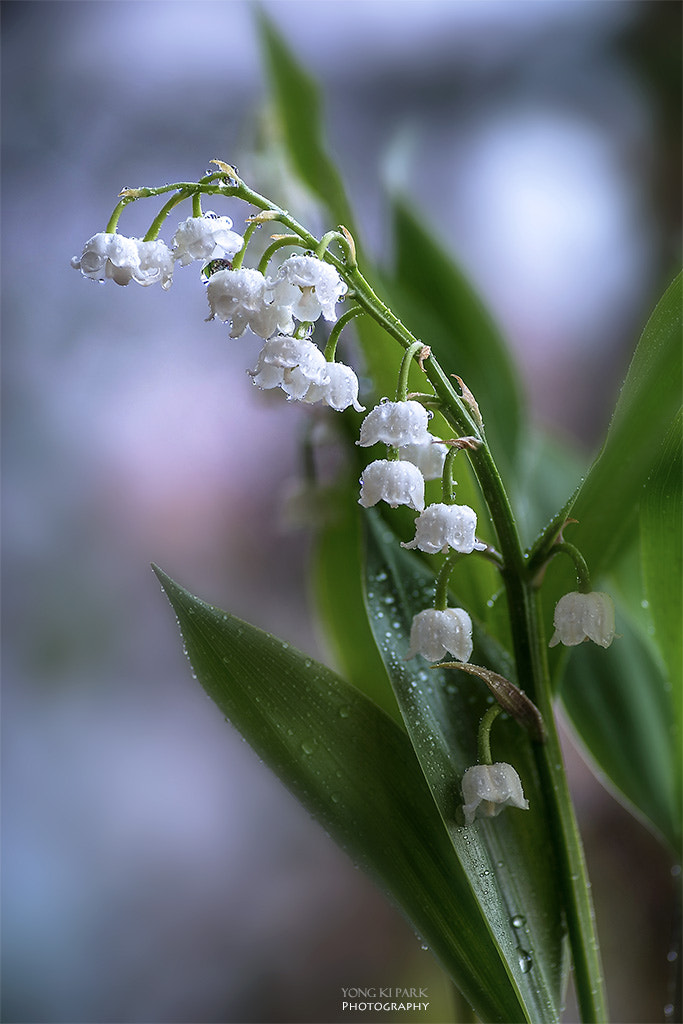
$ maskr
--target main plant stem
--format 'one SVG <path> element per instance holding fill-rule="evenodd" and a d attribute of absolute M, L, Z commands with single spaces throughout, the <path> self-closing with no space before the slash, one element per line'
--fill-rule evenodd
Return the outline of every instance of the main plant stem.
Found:
<path fill-rule="evenodd" d="M 545 800 L 558 866 L 575 973 L 575 987 L 583 1021 L 604 1024 L 608 1017 L 593 908 L 583 852 L 569 792 L 554 718 L 538 592 L 533 584 L 520 542 L 508 497 L 489 449 L 483 431 L 434 358 L 424 363 L 424 369 L 441 403 L 441 412 L 457 432 L 477 435 L 484 442 L 470 457 L 491 515 L 504 563 L 502 574 L 506 591 L 517 670 L 517 681 L 533 699 L 543 716 L 548 736 L 546 744 L 534 744 L 534 752 Z M 416 339 L 374 293 L 357 270 L 348 275 L 354 286 L 356 301 L 407 349 Z"/>

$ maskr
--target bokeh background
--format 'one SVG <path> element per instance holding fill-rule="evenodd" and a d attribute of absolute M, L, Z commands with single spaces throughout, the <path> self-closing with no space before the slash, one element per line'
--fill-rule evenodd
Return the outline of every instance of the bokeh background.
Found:
<path fill-rule="evenodd" d="M 305 1022 L 343 1020 L 341 986 L 430 985 L 432 1020 L 444 1019 L 443 986 L 409 927 L 265 769 L 192 681 L 168 607 L 148 566 L 153 560 L 195 592 L 325 658 L 305 577 L 310 538 L 281 515 L 282 497 L 298 470 L 302 414 L 275 396 L 255 393 L 246 374 L 260 348 L 257 338 L 230 341 L 223 325 L 205 322 L 205 300 L 192 268 L 178 273 L 171 291 L 86 283 L 68 265 L 88 237 L 104 227 L 120 187 L 196 178 L 217 155 L 305 210 L 276 160 L 262 161 L 265 86 L 252 5 L 246 1 L 5 2 L 2 6 L 4 505 L 3 1021 L 10 1022 Z M 587 454 L 595 451 L 646 314 L 674 273 L 680 234 L 680 4 L 667 2 L 283 0 L 262 5 L 324 87 L 330 139 L 371 250 L 381 261 L 389 246 L 382 196 L 387 184 L 409 191 L 491 306 L 513 347 L 535 417 Z M 669 859 L 654 839 L 607 794 L 568 744 L 568 758 L 593 881 L 614 1021 L 647 1022 L 663 1019 L 669 984 L 673 891 Z M 137 204 L 125 212 L 121 231 L 141 235 L 154 213 Z"/>

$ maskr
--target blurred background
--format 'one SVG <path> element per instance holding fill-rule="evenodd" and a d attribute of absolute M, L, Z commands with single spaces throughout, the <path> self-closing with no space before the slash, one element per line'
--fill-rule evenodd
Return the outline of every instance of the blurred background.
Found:
<path fill-rule="evenodd" d="M 433 1020 L 445 1020 L 444 986 L 411 930 L 240 740 L 190 677 L 170 611 L 148 566 L 153 560 L 194 592 L 326 659 L 306 585 L 309 538 L 279 515 L 282 495 L 298 470 L 301 411 L 253 390 L 245 370 L 253 366 L 261 343 L 250 335 L 231 342 L 223 324 L 202 322 L 208 311 L 194 270 L 179 271 L 171 291 L 93 285 L 74 273 L 68 261 L 107 220 L 121 187 L 198 178 L 215 156 L 235 163 L 290 209 L 306 210 L 276 163 L 258 155 L 266 90 L 254 24 L 255 6 L 247 1 L 105 2 L 6 2 L 2 4 L 4 453 L 3 1020 L 7 1022 L 303 1022 L 343 1020 L 341 986 L 429 985 Z M 675 273 L 680 235 L 680 4 L 653 2 L 282 0 L 262 5 L 324 88 L 330 138 L 371 251 L 381 262 L 390 246 L 381 194 L 388 184 L 411 192 L 493 310 L 514 349 L 534 416 L 589 457 L 599 443 L 646 314 Z M 614 1021 L 649 1022 L 663 1019 L 668 994 L 673 896 L 669 859 L 654 839 L 607 794 L 568 744 L 568 757 L 594 888 Z M 140 202 L 123 213 L 122 232 L 142 235 L 157 208 Z M 238 229 L 245 213 L 223 200 Z"/>

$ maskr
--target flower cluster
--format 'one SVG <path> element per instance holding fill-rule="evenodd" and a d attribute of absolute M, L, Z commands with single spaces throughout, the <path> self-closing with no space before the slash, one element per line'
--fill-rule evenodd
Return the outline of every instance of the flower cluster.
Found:
<path fill-rule="evenodd" d="M 81 256 L 72 258 L 71 265 L 92 280 L 103 282 L 109 278 L 119 285 L 126 285 L 132 280 L 144 287 L 158 282 L 167 290 L 172 282 L 175 261 L 184 266 L 195 260 L 210 260 L 218 256 L 231 260 L 243 246 L 244 238 L 232 230 L 232 221 L 227 217 L 221 217 L 209 212 L 202 216 L 188 218 L 180 224 L 172 240 L 171 248 L 160 239 L 147 240 L 127 237 L 114 232 L 100 232 L 89 239 L 84 245 Z"/>
<path fill-rule="evenodd" d="M 72 268 L 80 270 L 85 277 L 102 282 L 109 278 L 119 285 L 126 285 L 132 280 L 144 286 L 160 282 L 164 289 L 168 289 L 172 282 L 174 260 L 172 252 L 164 242 L 159 240 L 149 241 L 103 232 L 95 235 L 86 242 L 80 258 L 74 256 L 71 262 Z"/>
<path fill-rule="evenodd" d="M 393 507 L 405 505 L 420 513 L 416 521 L 416 533 L 413 541 L 401 544 L 404 548 L 420 550 L 432 554 L 451 550 L 464 554 L 486 549 L 486 545 L 475 539 L 477 515 L 470 507 L 438 502 L 425 508 L 425 480 L 438 478 L 444 471 L 446 445 L 431 435 L 428 429 L 430 414 L 420 402 L 406 398 L 398 401 L 384 400 L 371 410 L 362 422 L 357 444 L 365 448 L 381 442 L 393 449 L 394 458 L 373 460 L 362 472 L 359 503 L 366 508 L 383 501 Z M 407 660 L 420 655 L 433 663 L 449 654 L 463 662 L 468 661 L 473 649 L 471 618 L 464 609 L 458 608 L 429 608 L 417 613 L 413 618 Z"/>
<path fill-rule="evenodd" d="M 255 384 L 262 389 L 281 388 L 289 398 L 310 404 L 322 403 L 339 412 L 351 407 L 360 412 L 365 411 L 358 399 L 359 382 L 352 368 L 342 363 L 328 360 L 312 341 L 295 336 L 295 319 L 310 324 L 321 316 L 328 321 L 336 320 L 336 305 L 348 289 L 335 268 L 312 255 L 296 255 L 284 260 L 273 278 L 254 268 L 233 268 L 231 262 L 245 245 L 245 238 L 233 230 L 231 218 L 208 213 L 180 222 L 170 245 L 158 239 L 149 241 L 101 231 L 86 242 L 80 257 L 72 258 L 72 266 L 88 278 L 101 282 L 110 279 L 123 286 L 132 280 L 144 286 L 159 282 L 165 290 L 171 286 L 175 264 L 186 266 L 195 261 L 206 263 L 209 320 L 216 319 L 230 324 L 230 337 L 240 338 L 247 329 L 266 341 L 253 371 L 249 371 Z M 219 261 L 219 268 L 212 273 L 214 261 Z"/>
<path fill-rule="evenodd" d="M 254 368 L 248 371 L 256 387 L 265 390 L 280 389 L 288 400 L 324 404 L 337 411 L 366 411 L 359 401 L 359 382 L 354 369 L 334 359 L 339 332 L 350 318 L 369 309 L 362 301 L 362 276 L 351 273 L 356 267 L 353 240 L 343 227 L 317 241 L 281 210 L 264 205 L 261 198 L 246 188 L 240 197 L 256 204 L 263 212 L 249 218 L 244 235 L 235 232 L 231 218 L 200 210 L 203 190 L 242 187 L 233 168 L 214 160 L 227 178 L 215 186 L 216 174 L 209 174 L 194 188 L 180 184 L 143 239 L 126 237 L 115 230 L 121 211 L 128 201 L 177 188 L 126 189 L 105 230 L 91 237 L 71 265 L 89 280 L 127 285 L 132 281 L 145 287 L 157 283 L 166 291 L 172 284 L 175 267 L 201 262 L 209 310 L 208 320 L 229 324 L 229 337 L 239 339 L 248 331 L 264 340 Z M 430 556 L 443 555 L 436 580 L 433 606 L 416 612 L 412 620 L 406 660 L 420 657 L 435 664 L 450 655 L 464 670 L 488 680 L 496 673 L 468 664 L 473 652 L 473 622 L 465 608 L 448 607 L 448 579 L 459 557 L 485 551 L 502 565 L 502 557 L 477 538 L 477 514 L 470 506 L 454 503 L 452 461 L 461 448 L 476 449 L 484 441 L 474 435 L 444 441 L 430 433 L 429 396 L 408 394 L 408 372 L 415 357 L 422 370 L 431 350 L 415 339 L 407 345 L 399 373 L 396 400 L 382 399 L 363 419 L 357 446 L 386 445 L 385 457 L 372 459 L 361 474 L 359 504 L 366 509 L 383 502 L 393 508 L 404 505 L 416 512 L 414 537 L 400 546 Z M 496 715 L 515 706 L 509 694 L 516 686 L 501 677 L 495 678 L 506 685 L 506 698 L 488 682 L 497 700 L 481 718 L 477 742 L 480 763 L 466 769 L 462 781 L 464 821 L 470 826 L 476 818 L 497 816 L 506 806 L 528 809 L 520 778 L 511 764 L 492 763 L 489 734 Z M 587 639 L 608 648 L 615 635 L 614 605 L 607 594 L 590 591 L 587 566 L 574 550 L 581 592 L 567 594 L 556 604 L 551 645 L 575 646 Z M 268 219 L 279 219 L 297 234 L 275 236 L 257 269 L 242 265 L 253 230 Z M 329 323 L 337 322 L 337 305 L 349 290 L 337 267 L 353 285 L 358 302 L 331 330 L 325 353 L 312 340 L 313 325 L 321 318 Z M 194 214 L 178 224 L 169 244 L 157 237 L 163 217 L 191 194 Z M 269 260 L 277 250 L 292 243 L 315 250 L 288 257 L 268 276 Z M 442 480 L 442 500 L 426 505 L 426 481 Z M 474 420 L 481 424 L 477 402 L 458 377 Z M 346 267 L 326 247 L 335 239 L 345 251 Z M 563 541 L 556 546 L 571 553 L 571 546 Z"/>

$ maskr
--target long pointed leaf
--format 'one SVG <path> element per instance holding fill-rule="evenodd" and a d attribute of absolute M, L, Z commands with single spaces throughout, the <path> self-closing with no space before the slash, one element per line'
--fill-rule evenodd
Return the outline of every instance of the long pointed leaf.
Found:
<path fill-rule="evenodd" d="M 483 1021 L 521 1021 L 527 1019 L 514 984 L 451 845 L 406 734 L 366 697 L 326 668 L 276 638 L 196 598 L 154 568 L 177 615 L 189 659 L 204 689 L 258 753 L 343 847 L 378 879 L 401 907 Z"/>
<path fill-rule="evenodd" d="M 510 721 L 495 724 L 494 759 L 511 762 L 519 772 L 532 808 L 528 813 L 513 809 L 490 821 L 483 820 L 468 828 L 462 827 L 460 785 L 465 768 L 475 763 L 478 723 L 489 702 L 488 692 L 479 681 L 453 670 L 428 667 L 419 657 L 406 662 L 410 625 L 415 614 L 433 603 L 433 578 L 417 559 L 402 552 L 377 516 L 369 515 L 366 552 L 366 599 L 378 646 L 387 666 L 409 735 L 456 852 L 522 998 L 529 1019 L 537 1024 L 558 1020 L 563 993 L 565 957 L 561 909 L 554 879 L 552 847 L 530 745 L 518 725 Z M 494 644 L 479 631 L 472 661 L 509 672 L 508 664 L 493 664 Z"/>
<path fill-rule="evenodd" d="M 323 126 L 319 88 L 315 81 L 301 65 L 291 51 L 271 20 L 260 10 L 258 14 L 258 24 L 271 86 L 271 91 L 279 117 L 289 157 L 300 178 L 325 204 L 334 216 L 353 233 L 353 218 L 337 168 L 327 153 L 323 135 Z"/>
<path fill-rule="evenodd" d="M 653 635 L 670 679 L 675 712 L 674 720 L 678 725 L 681 720 L 681 679 L 683 664 L 683 607 L 681 583 L 683 572 L 683 540 L 681 529 L 683 518 L 683 460 L 681 447 L 683 422 L 680 412 L 665 439 L 646 486 L 641 507 L 641 549 L 645 590 L 650 611 Z"/>
<path fill-rule="evenodd" d="M 558 516 L 555 524 L 558 529 L 567 514 L 577 521 L 565 536 L 582 551 L 594 576 L 608 569 L 616 555 L 636 539 L 637 517 L 643 492 L 661 444 L 680 408 L 682 369 L 681 323 L 683 310 L 683 276 L 679 275 L 659 302 L 644 330 L 630 366 L 604 445 L 585 480 Z M 550 566 L 543 591 L 551 608 L 560 595 L 575 588 L 575 575 L 569 559 L 556 558 Z"/>
<path fill-rule="evenodd" d="M 582 644 L 570 655 L 561 691 L 562 699 L 577 732 L 591 757 L 615 787 L 667 840 L 675 850 L 680 836 L 680 782 L 679 761 L 676 751 L 676 724 L 671 698 L 662 670 L 649 649 L 626 618 L 626 612 L 618 606 L 621 634 L 607 652 L 591 644 Z"/>

